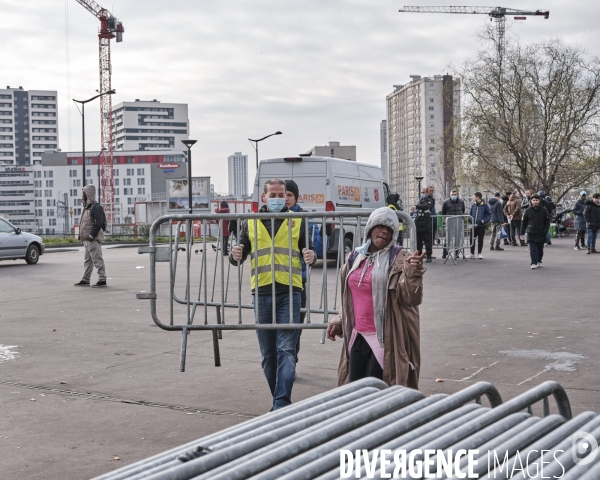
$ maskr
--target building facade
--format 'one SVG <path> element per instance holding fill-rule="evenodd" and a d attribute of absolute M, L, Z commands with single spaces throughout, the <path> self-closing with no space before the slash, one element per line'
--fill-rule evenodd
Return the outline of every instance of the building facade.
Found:
<path fill-rule="evenodd" d="M 4 165 L 23 166 L 33 163 L 34 158 L 39 160 L 46 149 L 58 149 L 57 91 L 25 90 L 21 87 L 15 88 L 9 86 L 5 89 L 0 89 L 0 167 Z"/>
<path fill-rule="evenodd" d="M 229 194 L 236 198 L 246 197 L 248 194 L 248 156 L 244 155 L 240 152 L 235 152 L 234 154 L 228 157 L 228 172 Z"/>
<path fill-rule="evenodd" d="M 381 168 L 385 179 L 388 180 L 388 167 L 387 144 L 387 120 L 382 120 L 380 124 L 380 153 L 381 157 L 380 162 Z"/>
<path fill-rule="evenodd" d="M 394 91 L 386 97 L 387 109 L 387 157 L 389 186 L 392 191 L 398 193 L 406 205 L 414 205 L 418 199 L 418 182 L 414 176 L 423 176 L 422 187 L 430 185 L 436 187 L 436 195 L 440 200 L 449 194 L 454 173 L 453 146 L 459 133 L 460 103 L 460 82 L 449 75 L 436 75 L 432 77 L 422 77 L 413 74 L 409 83 L 405 85 L 394 85 Z"/>
<path fill-rule="evenodd" d="M 44 152 L 41 159 L 26 167 L 14 166 L 0 167 L 0 215 L 4 216 L 12 223 L 26 231 L 48 235 L 69 234 L 73 226 L 78 224 L 82 208 L 81 198 L 82 186 L 82 153 Z M 169 150 L 165 151 L 139 152 L 115 152 L 113 170 L 115 199 L 113 223 L 135 223 L 136 202 L 157 201 L 167 201 L 166 180 L 171 179 L 187 178 L 187 165 L 183 151 Z M 98 152 L 86 152 L 86 183 L 98 186 L 99 173 Z"/>
<path fill-rule="evenodd" d="M 315 156 L 330 157 L 349 160 L 352 161 L 357 161 L 356 146 L 341 146 L 340 142 L 330 141 L 327 146 L 316 146 L 311 149 L 304 155 L 309 156 Z"/>
<path fill-rule="evenodd" d="M 158 100 L 142 101 L 137 99 L 133 102 L 122 102 L 114 106 L 112 110 L 113 147 L 114 151 L 182 149 L 181 141 L 189 139 L 188 104 L 162 103 Z"/>

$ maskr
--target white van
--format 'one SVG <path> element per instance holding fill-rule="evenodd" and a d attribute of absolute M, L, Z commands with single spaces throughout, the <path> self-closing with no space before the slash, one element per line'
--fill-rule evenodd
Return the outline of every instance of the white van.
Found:
<path fill-rule="evenodd" d="M 380 167 L 346 160 L 327 157 L 301 156 L 271 159 L 261 161 L 255 178 L 253 193 L 252 211 L 257 212 L 262 205 L 261 196 L 265 182 L 272 177 L 284 180 L 294 180 L 299 188 L 298 204 L 306 211 L 357 211 L 370 212 L 385 205 L 389 190 Z M 356 237 L 356 246 L 362 241 L 362 231 L 357 235 L 354 225 L 346 224 L 344 230 L 344 249 L 346 253 L 352 250 Z M 328 257 L 336 258 L 339 242 L 339 228 L 334 228 L 329 241 Z"/>

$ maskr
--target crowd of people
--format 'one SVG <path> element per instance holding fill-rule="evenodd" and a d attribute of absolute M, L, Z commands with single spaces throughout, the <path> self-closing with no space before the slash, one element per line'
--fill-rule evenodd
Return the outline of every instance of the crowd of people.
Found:
<path fill-rule="evenodd" d="M 567 211 L 559 204 L 554 203 L 544 190 L 534 193 L 527 189 L 522 199 L 518 192 L 507 191 L 504 195 L 497 191 L 486 203 L 481 192 L 475 191 L 467 218 L 471 225 L 471 247 L 467 259 L 483 259 L 483 249 L 486 233 L 490 230 L 490 250 L 503 251 L 503 246 L 529 246 L 532 270 L 541 266 L 544 253 L 544 245 L 552 245 L 550 229 L 553 221 L 560 220 Z M 599 253 L 595 247 L 600 225 L 600 193 L 595 193 L 591 199 L 587 199 L 587 192 L 581 191 L 580 196 L 573 209 L 575 236 L 575 250 L 587 249 L 588 254 Z M 417 233 L 417 251 L 426 253 L 426 262 L 432 262 L 432 244 L 437 217 L 435 208 L 434 187 L 427 187 L 421 191 L 419 202 L 411 210 L 411 214 L 414 219 Z M 459 197 L 457 189 L 452 189 L 449 198 L 443 202 L 441 216 L 466 215 L 465 201 Z M 445 243 L 442 259 L 448 254 Z M 559 227 L 566 230 L 565 226 Z"/>

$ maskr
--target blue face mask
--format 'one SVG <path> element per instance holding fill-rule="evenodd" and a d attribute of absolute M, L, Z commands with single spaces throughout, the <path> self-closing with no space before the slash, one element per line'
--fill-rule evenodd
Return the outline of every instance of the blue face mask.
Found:
<path fill-rule="evenodd" d="M 270 212 L 279 212 L 285 207 L 286 199 L 284 198 L 269 198 L 267 200 L 267 204 Z"/>
<path fill-rule="evenodd" d="M 451 200 L 454 201 L 456 201 L 458 197 L 456 196 L 451 196 Z"/>
<path fill-rule="evenodd" d="M 426 197 L 426 195 L 422 193 L 421 195 L 420 193 L 420 199 L 422 199 Z"/>

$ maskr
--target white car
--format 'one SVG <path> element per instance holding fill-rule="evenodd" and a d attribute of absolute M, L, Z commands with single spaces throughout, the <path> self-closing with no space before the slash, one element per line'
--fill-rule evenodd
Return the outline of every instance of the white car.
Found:
<path fill-rule="evenodd" d="M 19 259 L 25 259 L 28 264 L 35 264 L 38 262 L 40 255 L 43 255 L 45 248 L 42 238 L 36 235 L 24 232 L 19 228 L 15 227 L 9 222 L 0 217 L 0 260 Z"/>

